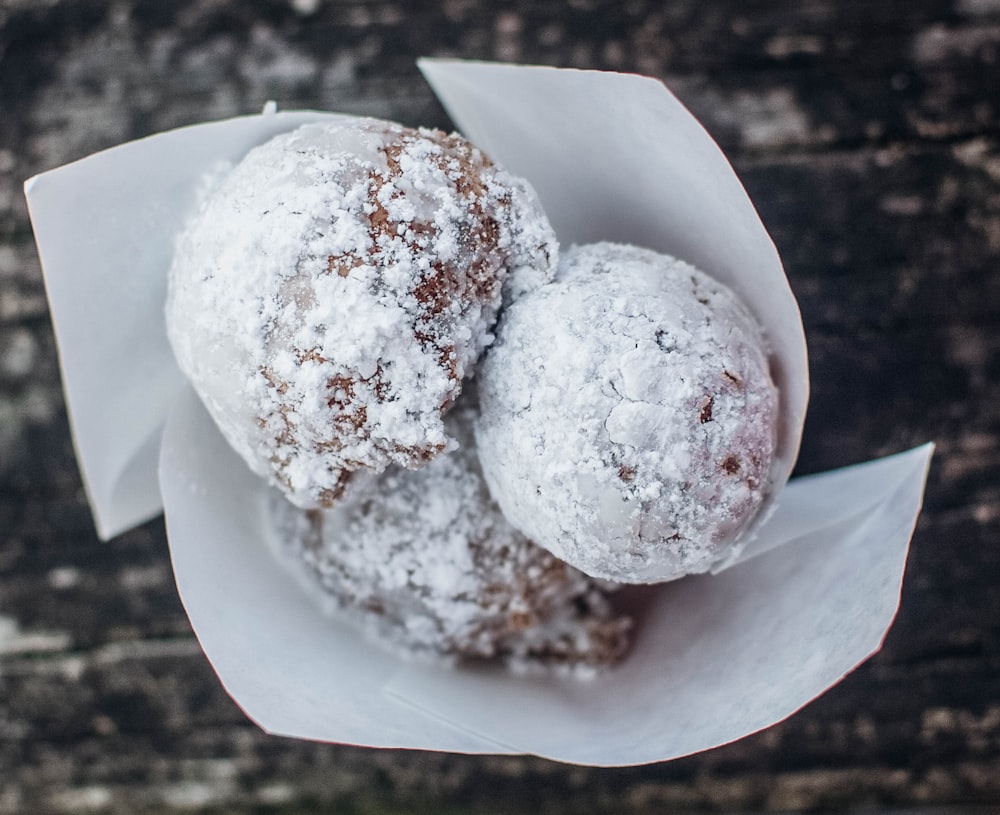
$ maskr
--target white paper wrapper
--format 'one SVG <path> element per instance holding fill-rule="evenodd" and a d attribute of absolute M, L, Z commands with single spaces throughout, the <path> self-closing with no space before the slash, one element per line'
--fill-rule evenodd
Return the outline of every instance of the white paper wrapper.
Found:
<path fill-rule="evenodd" d="M 166 276 L 176 235 L 191 213 L 206 176 L 224 163 L 236 161 L 253 146 L 287 129 L 336 114 L 297 112 L 240 118 L 179 130 L 116 147 L 30 179 L 24 186 L 42 266 L 59 350 L 73 436 L 85 484 L 99 533 L 106 539 L 158 514 L 162 508 L 156 475 L 160 435 L 171 404 L 184 385 L 166 337 L 164 311 Z"/>
<path fill-rule="evenodd" d="M 357 744 L 475 752 L 526 752 L 586 764 L 621 765 L 669 759 L 740 738 L 788 716 L 877 650 L 895 614 L 910 535 L 919 509 L 931 448 L 795 482 L 782 491 L 753 539 L 723 574 L 688 579 L 654 589 L 633 652 L 620 666 L 591 682 L 510 676 L 498 670 L 450 670 L 398 659 L 319 611 L 295 580 L 277 567 L 268 547 L 261 515 L 266 488 L 229 449 L 176 369 L 164 334 L 162 307 L 173 238 L 189 213 L 204 175 L 280 131 L 333 114 L 298 112 L 248 117 L 173 131 L 110 150 L 32 179 L 25 186 L 55 320 L 76 447 L 100 533 L 110 537 L 164 509 L 180 595 L 207 655 L 232 696 L 264 729 L 285 735 Z M 658 81 L 635 76 L 435 60 L 421 66 L 461 130 L 500 162 L 533 182 L 564 244 L 610 239 L 642 244 L 686 259 L 740 291 L 769 333 L 782 404 L 777 483 L 783 484 L 794 463 L 807 399 L 807 364 L 800 318 L 775 249 L 728 162 L 702 128 Z"/>

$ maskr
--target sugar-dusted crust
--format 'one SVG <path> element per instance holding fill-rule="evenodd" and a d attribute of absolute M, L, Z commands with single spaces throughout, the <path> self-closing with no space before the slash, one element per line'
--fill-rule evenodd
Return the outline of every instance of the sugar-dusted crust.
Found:
<path fill-rule="evenodd" d="M 526 535 L 587 574 L 625 582 L 655 582 L 707 570 L 746 529 L 768 495 L 777 421 L 777 391 L 770 377 L 766 343 L 759 325 L 733 292 L 681 261 L 630 245 L 599 244 L 576 247 L 564 254 L 556 280 L 525 295 L 504 313 L 496 342 L 480 364 L 478 380 L 482 411 L 475 430 L 483 468 L 493 494 L 509 520 Z"/>
<path fill-rule="evenodd" d="M 363 621 L 379 639 L 402 649 L 403 653 L 463 658 L 498 658 L 523 671 L 543 666 L 586 670 L 615 661 L 626 648 L 629 622 L 612 611 L 604 595 L 605 588 L 531 543 L 506 522 L 483 483 L 471 437 L 471 417 L 461 405 L 449 415 L 449 428 L 462 442 L 458 449 L 440 456 L 420 470 L 389 469 L 362 494 L 350 496 L 331 510 L 303 511 L 278 498 L 270 505 L 273 536 L 281 557 L 305 575 L 338 610 Z"/>
<path fill-rule="evenodd" d="M 200 212 L 178 242 L 171 272 L 167 311 L 168 332 L 179 363 L 229 441 L 256 472 L 267 476 L 301 507 L 328 506 L 340 497 L 354 470 L 420 466 L 451 446 L 441 416 L 460 393 L 462 380 L 489 341 L 504 289 L 516 294 L 549 278 L 557 250 L 553 233 L 530 188 L 501 169 L 461 137 L 371 120 L 307 125 L 250 151 L 208 196 Z"/>

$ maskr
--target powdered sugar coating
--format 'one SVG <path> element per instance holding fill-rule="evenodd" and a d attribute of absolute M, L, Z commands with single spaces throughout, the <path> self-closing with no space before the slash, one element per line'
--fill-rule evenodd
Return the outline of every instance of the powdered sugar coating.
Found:
<path fill-rule="evenodd" d="M 167 309 L 168 332 L 178 362 L 230 443 L 256 472 L 266 476 L 300 507 L 327 506 L 339 497 L 354 470 L 399 465 L 417 467 L 451 446 L 441 416 L 459 394 L 462 380 L 489 341 L 504 287 L 516 294 L 549 278 L 558 246 L 531 188 L 496 166 L 462 138 L 369 119 L 306 125 L 254 149 L 209 194 L 199 214 L 180 237 L 171 270 Z"/>
<path fill-rule="evenodd" d="M 708 570 L 747 527 L 768 495 L 777 421 L 777 391 L 769 374 L 767 347 L 760 326 L 733 292 L 682 261 L 637 247 L 604 243 L 577 247 L 564 254 L 556 280 L 523 296 L 503 315 L 496 342 L 480 364 L 478 379 L 481 407 L 476 436 L 485 477 L 507 518 L 526 535 L 587 574 L 624 582 L 657 582 Z"/>
<path fill-rule="evenodd" d="M 611 663 L 625 650 L 629 622 L 611 611 L 600 585 L 528 541 L 504 519 L 483 482 L 472 440 L 469 411 L 459 406 L 449 416 L 449 429 L 462 441 L 459 449 L 436 458 L 421 470 L 388 469 L 364 495 L 354 494 L 329 510 L 302 511 L 280 499 L 271 504 L 271 521 L 280 553 L 319 584 L 337 609 L 362 620 L 379 639 L 402 648 L 403 652 L 465 658 L 501 658 L 521 670 L 539 665 L 584 668 Z"/>

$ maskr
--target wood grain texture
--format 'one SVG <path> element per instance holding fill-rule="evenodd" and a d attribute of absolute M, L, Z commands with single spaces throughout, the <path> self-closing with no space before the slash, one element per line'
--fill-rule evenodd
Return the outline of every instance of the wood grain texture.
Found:
<path fill-rule="evenodd" d="M 11 0 L 0 5 L 0 813 L 89 812 L 607 813 L 892 810 L 942 813 L 1000 811 L 1000 96 L 1000 4 L 997 0 L 744 2 L 547 0 L 418 2 L 311 0 L 288 2 Z M 813 394 L 798 472 L 818 472 L 934 440 L 938 447 L 906 577 L 900 614 L 882 652 L 790 720 L 738 743 L 667 764 L 616 770 L 575 768 L 531 758 L 469 757 L 320 745 L 270 737 L 255 729 L 225 695 L 196 644 L 173 585 L 161 520 L 102 544 L 96 539 L 73 458 L 44 291 L 20 186 L 29 175 L 111 145 L 173 126 L 259 110 L 264 101 L 377 115 L 417 124 L 448 126 L 446 116 L 413 66 L 418 55 L 495 59 L 643 72 L 666 80 L 726 149 L 778 245 L 801 306 L 810 346 Z"/>

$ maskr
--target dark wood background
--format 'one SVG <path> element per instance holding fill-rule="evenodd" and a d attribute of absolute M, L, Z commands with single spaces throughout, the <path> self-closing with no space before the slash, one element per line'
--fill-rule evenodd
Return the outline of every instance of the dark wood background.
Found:
<path fill-rule="evenodd" d="M 408 0 L 274 0 L 270 2 L 6 0 L 0 3 L 0 813 L 88 812 L 617 813 L 843 810 L 955 813 L 1000 811 L 1000 191 L 1000 2 L 996 0 L 805 0 L 801 2 L 529 0 L 420 2 Z M 617 770 L 575 768 L 528 757 L 470 757 L 311 744 L 266 736 L 252 726 L 223 692 L 194 640 L 172 583 L 162 521 L 157 520 L 103 545 L 96 540 L 71 448 L 44 290 L 21 191 L 24 178 L 101 148 L 177 125 L 260 110 L 264 101 L 371 114 L 429 126 L 449 124 L 413 65 L 424 54 L 636 71 L 665 79 L 726 149 L 779 246 L 800 302 L 811 350 L 813 395 L 798 472 L 818 472 L 934 440 L 939 446 L 909 563 L 900 614 L 881 653 L 789 721 L 735 744 L 671 763 Z"/>

